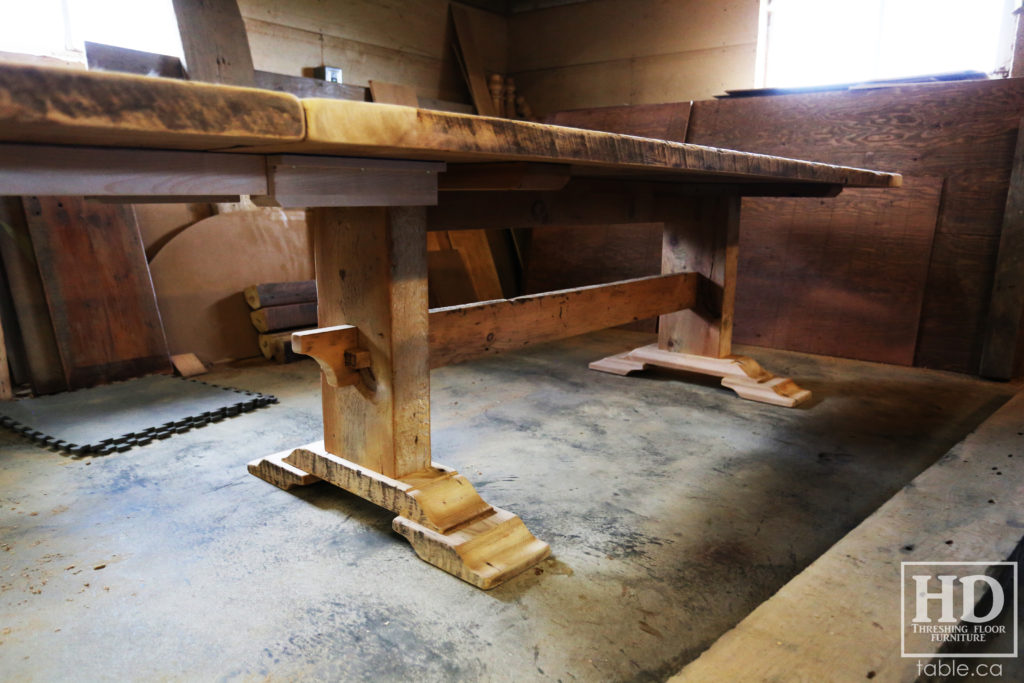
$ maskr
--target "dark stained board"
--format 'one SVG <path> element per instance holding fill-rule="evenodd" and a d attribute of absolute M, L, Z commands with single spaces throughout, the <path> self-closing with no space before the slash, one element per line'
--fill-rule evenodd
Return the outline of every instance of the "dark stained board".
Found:
<path fill-rule="evenodd" d="M 547 117 L 544 122 L 549 124 L 595 130 L 681 142 L 685 142 L 691 107 L 691 102 L 642 105 L 631 105 L 572 110 L 557 112 Z"/>
<path fill-rule="evenodd" d="M 26 221 L 21 198 L 0 196 L 0 252 L 17 322 L 21 344 L 24 349 L 28 380 L 34 393 L 47 394 L 64 391 L 67 387 L 48 306 Z M 14 329 L 5 319 L 6 333 L 13 335 Z"/>
<path fill-rule="evenodd" d="M 854 91 L 694 102 L 687 142 L 849 165 L 858 165 L 915 175 L 946 178 L 924 296 L 915 365 L 971 373 L 978 373 L 986 319 L 1019 119 L 1024 108 L 1024 80 L 1006 79 Z M 884 234 L 864 233 L 865 245 Z M 1018 375 L 1022 355 L 1018 341 Z"/>
<path fill-rule="evenodd" d="M 832 199 L 747 198 L 743 200 L 734 338 L 736 342 L 834 356 L 912 366 L 942 183 L 942 179 L 905 176 L 902 190 L 877 190 L 851 189 Z"/>
<path fill-rule="evenodd" d="M 1005 207 L 992 295 L 985 334 L 980 374 L 988 378 L 1007 380 L 1013 376 L 1014 358 L 1020 331 L 1021 316 L 1024 311 L 1024 118 L 1018 134 L 1010 186 Z"/>
<path fill-rule="evenodd" d="M 61 361 L 69 388 L 79 388 L 171 369 L 165 336 L 141 239 L 131 209 L 125 205 L 103 204 L 73 197 L 29 197 L 24 200 L 26 218 L 52 321 Z"/>
<path fill-rule="evenodd" d="M 527 251 L 524 272 L 524 294 L 533 294 L 598 284 L 652 275 L 660 272 L 662 224 L 658 223 L 621 226 L 557 227 L 532 230 Z M 652 332 L 656 330 L 656 319 L 628 324 L 628 328 Z"/>

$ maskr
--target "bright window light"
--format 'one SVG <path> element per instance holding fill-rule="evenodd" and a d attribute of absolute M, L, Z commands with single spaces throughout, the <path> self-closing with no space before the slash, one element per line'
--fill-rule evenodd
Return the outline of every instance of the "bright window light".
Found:
<path fill-rule="evenodd" d="M 78 46 L 87 41 L 182 58 L 182 50 L 175 16 L 171 0 L 65 0 L 68 5 L 72 39 Z"/>
<path fill-rule="evenodd" d="M 5 2 L 0 12 L 0 51 L 36 55 L 56 56 L 65 54 L 68 49 L 65 27 L 65 13 L 63 0 L 34 0 L 29 2 Z"/>
<path fill-rule="evenodd" d="M 973 70 L 989 73 L 998 68 L 1000 31 L 1015 4 L 1004 0 L 769 0 L 765 82 L 766 87 L 800 87 L 896 78 Z"/>
<path fill-rule="evenodd" d="M 28 0 L 21 2 L 5 0 L 0 8 L 0 51 L 58 57 L 83 61 L 84 43 L 88 41 L 166 55 L 182 57 L 182 50 L 171 0 Z"/>

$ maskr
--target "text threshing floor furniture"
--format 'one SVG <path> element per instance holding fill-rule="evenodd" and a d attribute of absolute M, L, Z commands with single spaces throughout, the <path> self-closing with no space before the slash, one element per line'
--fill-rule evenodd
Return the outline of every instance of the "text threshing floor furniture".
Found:
<path fill-rule="evenodd" d="M 595 361 L 592 368 L 622 374 L 651 365 L 719 376 L 725 386 L 750 399 L 792 407 L 810 396 L 788 379 L 775 377 L 749 358 L 730 354 L 740 201 L 743 196 L 835 196 L 845 187 L 898 187 L 899 175 L 600 132 L 362 102 L 297 98 L 267 91 L 117 74 L 2 65 L 0 77 L 0 194 L 113 196 L 128 200 L 188 201 L 245 195 L 272 206 L 305 207 L 314 234 L 320 329 L 295 335 L 294 348 L 317 359 L 323 370 L 324 441 L 251 462 L 249 471 L 285 489 L 323 479 L 397 513 L 394 526 L 426 561 L 482 588 L 492 587 L 543 559 L 550 551 L 513 513 L 489 506 L 461 474 L 431 461 L 429 372 L 432 367 L 660 315 L 658 344 Z M 631 223 L 664 223 L 662 274 L 631 281 L 432 310 L 427 307 L 426 231 Z"/>

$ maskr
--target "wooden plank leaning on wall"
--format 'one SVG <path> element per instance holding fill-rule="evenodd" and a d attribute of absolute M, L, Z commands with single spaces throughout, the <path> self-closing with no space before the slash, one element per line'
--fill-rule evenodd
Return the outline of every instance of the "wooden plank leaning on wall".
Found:
<path fill-rule="evenodd" d="M 141 240 L 130 208 L 122 205 L 102 204 L 75 197 L 30 197 L 25 200 L 26 218 L 39 271 L 49 308 L 65 378 L 70 389 L 170 370 L 167 345 Z"/>
<path fill-rule="evenodd" d="M 1010 183 L 1004 212 L 991 298 L 985 332 L 980 371 L 981 376 L 1009 381 L 1014 375 L 1014 362 L 1020 341 L 1021 318 L 1024 313 L 1024 118 L 1018 132 Z"/>
<path fill-rule="evenodd" d="M 36 394 L 47 394 L 67 390 L 67 384 L 62 368 L 51 318 L 25 218 L 21 199 L 16 197 L 3 197 L 0 201 L 0 225 L 4 229 L 0 236 L 0 251 L 26 356 L 28 381 Z"/>
<path fill-rule="evenodd" d="M 190 80 L 246 86 L 254 86 L 254 70 L 252 57 L 246 37 L 246 30 L 236 0 L 173 0 L 174 7 L 184 52 L 186 67 Z"/>

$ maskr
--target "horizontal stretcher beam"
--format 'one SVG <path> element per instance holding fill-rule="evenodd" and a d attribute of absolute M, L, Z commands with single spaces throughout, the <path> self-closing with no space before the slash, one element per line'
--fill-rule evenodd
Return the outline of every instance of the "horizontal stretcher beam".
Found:
<path fill-rule="evenodd" d="M 699 275 L 695 273 L 675 273 L 507 299 L 434 309 L 429 314 L 430 367 L 434 368 L 464 361 L 476 357 L 523 348 L 531 344 L 552 341 L 693 307 L 695 303 Z"/>

